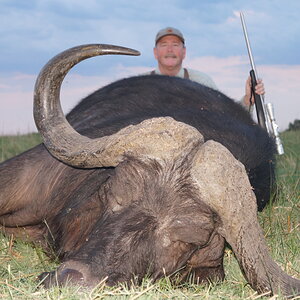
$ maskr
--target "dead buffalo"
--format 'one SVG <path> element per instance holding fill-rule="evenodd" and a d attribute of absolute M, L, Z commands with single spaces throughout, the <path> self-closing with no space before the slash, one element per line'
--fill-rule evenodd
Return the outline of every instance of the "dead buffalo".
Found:
<path fill-rule="evenodd" d="M 70 49 L 53 58 L 41 71 L 36 84 L 34 113 L 37 126 L 44 139 L 44 143 L 0 165 L 0 220 L 3 232 L 40 242 L 47 251 L 50 247 L 63 262 L 55 272 L 41 274 L 45 286 L 72 284 L 95 286 L 103 277 L 110 286 L 119 282 L 140 281 L 146 274 L 155 280 L 163 276 L 176 273 L 181 280 L 185 280 L 191 273 L 198 282 L 224 279 L 223 260 L 225 240 L 230 244 L 250 285 L 259 292 L 282 292 L 288 296 L 300 293 L 300 282 L 284 273 L 269 256 L 262 232 L 257 220 L 257 205 L 261 210 L 268 201 L 273 178 L 274 144 L 267 134 L 254 123 L 248 113 L 238 104 L 219 92 L 184 79 L 160 76 L 144 76 L 125 79 L 104 87 L 81 101 L 68 115 L 66 120 L 60 107 L 59 94 L 62 81 L 69 69 L 83 59 L 102 54 L 138 54 L 134 50 L 106 45 L 86 45 Z"/>

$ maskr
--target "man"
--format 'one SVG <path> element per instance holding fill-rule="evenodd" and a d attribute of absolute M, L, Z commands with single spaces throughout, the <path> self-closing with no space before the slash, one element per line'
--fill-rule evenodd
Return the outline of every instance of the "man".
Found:
<path fill-rule="evenodd" d="M 217 87 L 213 80 L 206 74 L 195 70 L 184 68 L 182 67 L 182 63 L 186 55 L 186 51 L 185 42 L 183 35 L 179 30 L 172 27 L 168 27 L 163 29 L 158 32 L 155 39 L 154 56 L 158 63 L 157 68 L 153 71 L 149 73 L 154 74 L 159 74 L 163 75 L 176 76 L 192 80 L 217 90 Z M 251 82 L 250 77 L 246 80 L 245 91 L 245 95 L 242 100 L 243 104 L 247 107 L 254 103 L 254 97 L 251 93 Z M 255 92 L 261 95 L 265 93 L 263 81 L 259 79 L 255 88 Z"/>

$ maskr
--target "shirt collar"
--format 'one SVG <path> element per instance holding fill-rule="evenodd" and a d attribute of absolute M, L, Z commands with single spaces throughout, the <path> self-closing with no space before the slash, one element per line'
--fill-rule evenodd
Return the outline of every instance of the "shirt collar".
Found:
<path fill-rule="evenodd" d="M 176 73 L 176 77 L 184 78 L 184 68 L 181 68 L 177 74 Z M 158 66 L 155 70 L 155 74 L 162 75 L 162 74 L 159 69 Z"/>

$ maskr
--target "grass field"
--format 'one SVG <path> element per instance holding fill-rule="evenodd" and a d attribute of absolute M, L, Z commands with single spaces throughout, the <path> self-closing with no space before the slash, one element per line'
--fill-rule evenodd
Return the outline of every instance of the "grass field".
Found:
<path fill-rule="evenodd" d="M 121 285 L 113 288 L 109 288 L 100 283 L 98 287 L 91 291 L 83 291 L 76 288 L 54 288 L 46 290 L 38 286 L 37 276 L 42 272 L 54 269 L 57 264 L 51 261 L 45 256 L 40 248 L 0 235 L 0 299 L 7 299 L 128 299 L 253 299 L 271 299 L 265 296 L 257 295 L 246 282 L 231 251 L 227 248 L 225 256 L 225 264 L 226 278 L 224 282 L 207 286 L 200 286 L 192 284 L 187 284 L 177 287 L 172 286 L 167 277 L 154 284 L 146 278 L 141 287 L 128 288 Z M 290 275 L 300 278 L 300 139 L 300 131 L 289 131 L 281 134 L 286 154 L 278 158 L 277 167 L 278 191 L 278 198 L 276 202 L 266 208 L 259 216 L 259 220 L 264 230 L 271 254 L 278 264 Z M 0 161 L 3 161 L 35 145 L 41 141 L 37 133 L 23 136 L 0 137 Z M 282 299 L 281 295 L 270 298 L 273 299 Z"/>

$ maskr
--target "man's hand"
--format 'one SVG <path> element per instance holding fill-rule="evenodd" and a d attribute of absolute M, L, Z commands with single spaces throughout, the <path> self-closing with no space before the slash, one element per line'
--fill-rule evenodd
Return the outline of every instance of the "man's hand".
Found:
<path fill-rule="evenodd" d="M 253 105 L 255 101 L 254 96 L 255 95 L 251 95 L 251 77 L 249 76 L 246 82 L 245 89 L 244 104 L 247 106 Z M 262 80 L 260 79 L 258 79 L 257 84 L 255 87 L 255 93 L 260 95 L 264 95 L 265 93 L 264 85 Z"/>

